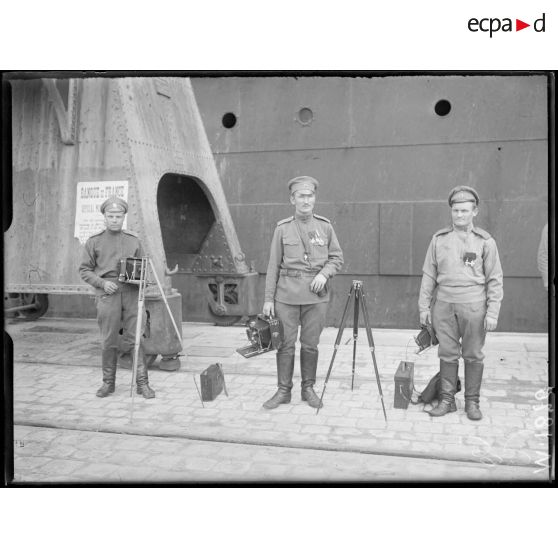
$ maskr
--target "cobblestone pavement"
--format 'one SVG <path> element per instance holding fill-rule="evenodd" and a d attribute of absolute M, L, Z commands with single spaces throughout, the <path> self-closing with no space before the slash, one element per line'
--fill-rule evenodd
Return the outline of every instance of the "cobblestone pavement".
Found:
<path fill-rule="evenodd" d="M 455 482 L 467 480 L 486 481 L 537 481 L 542 470 L 519 466 L 508 466 L 345 452 L 219 442 L 195 441 L 186 439 L 32 427 L 15 425 L 14 442 L 15 481 L 30 483 L 95 483 L 130 482 L 165 483 L 263 483 L 284 480 L 291 482 L 312 482 L 317 479 L 323 482 L 424 482 L 442 479 Z"/>
<path fill-rule="evenodd" d="M 14 424 L 24 426 L 58 427 L 73 430 L 181 438 L 194 441 L 230 442 L 294 450 L 301 449 L 344 451 L 352 455 L 369 454 L 491 464 L 502 470 L 504 465 L 524 466 L 531 473 L 548 465 L 548 438 L 546 397 L 548 340 L 545 334 L 490 333 L 486 344 L 485 377 L 481 394 L 482 421 L 472 422 L 464 416 L 462 393 L 458 394 L 458 412 L 434 419 L 424 412 L 421 405 L 402 410 L 393 408 L 394 388 L 393 376 L 401 359 L 414 362 L 416 386 L 420 391 L 438 368 L 436 350 L 430 350 L 416 356 L 412 330 L 373 330 L 377 360 L 388 420 L 384 421 L 380 398 L 364 330 L 359 333 L 354 391 L 351 391 L 352 329 L 345 332 L 325 394 L 324 407 L 319 414 L 301 402 L 296 387 L 292 403 L 267 412 L 260 405 L 275 391 L 275 355 L 271 353 L 245 360 L 234 351 L 247 343 L 242 327 L 219 328 L 205 324 L 183 323 L 184 358 L 179 372 L 160 371 L 156 360 L 150 371 L 150 382 L 158 396 L 150 401 L 135 396 L 132 416 L 129 384 L 130 370 L 118 370 L 116 394 L 102 400 L 93 395 L 100 384 L 100 348 L 95 320 L 43 319 L 37 322 L 10 324 L 7 328 L 14 341 Z M 201 407 L 193 378 L 213 362 L 223 363 L 229 394 Z M 320 394 L 333 350 L 337 329 L 327 327 L 322 337 L 317 389 Z M 295 383 L 300 378 L 295 369 Z"/>

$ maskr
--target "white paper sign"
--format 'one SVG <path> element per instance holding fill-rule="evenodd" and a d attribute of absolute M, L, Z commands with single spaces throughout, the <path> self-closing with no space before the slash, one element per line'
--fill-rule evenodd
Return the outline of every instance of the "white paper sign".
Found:
<path fill-rule="evenodd" d="M 79 239 L 80 243 L 84 244 L 89 237 L 105 228 L 104 217 L 100 212 L 100 208 L 103 202 L 108 198 L 112 196 L 117 196 L 127 201 L 128 195 L 128 181 L 99 181 L 95 182 L 79 182 L 77 186 L 75 228 L 74 236 Z M 127 214 L 122 227 L 126 228 Z"/>

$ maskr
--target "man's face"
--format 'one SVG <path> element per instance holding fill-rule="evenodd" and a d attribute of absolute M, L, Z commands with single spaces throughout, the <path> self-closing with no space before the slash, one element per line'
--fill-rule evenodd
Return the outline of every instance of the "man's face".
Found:
<path fill-rule="evenodd" d="M 451 212 L 453 225 L 457 228 L 467 228 L 473 223 L 473 218 L 477 216 L 478 210 L 474 202 L 467 201 L 465 202 L 458 202 L 453 204 L 451 208 Z"/>
<path fill-rule="evenodd" d="M 315 195 L 312 191 L 308 190 L 299 190 L 290 196 L 291 205 L 292 203 L 295 207 L 296 213 L 303 215 L 307 215 L 312 214 L 313 209 L 315 204 Z"/>
<path fill-rule="evenodd" d="M 105 223 L 108 229 L 115 232 L 122 230 L 125 214 L 123 211 L 115 210 L 107 210 L 104 214 Z"/>

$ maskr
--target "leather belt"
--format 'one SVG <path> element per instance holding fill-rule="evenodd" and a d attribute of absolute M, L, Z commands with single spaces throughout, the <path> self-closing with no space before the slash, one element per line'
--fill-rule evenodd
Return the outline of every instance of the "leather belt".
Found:
<path fill-rule="evenodd" d="M 316 270 L 312 271 L 312 270 L 307 271 L 290 269 L 280 269 L 280 275 L 285 276 L 294 277 L 298 277 L 309 276 L 314 277 L 321 270 Z"/>

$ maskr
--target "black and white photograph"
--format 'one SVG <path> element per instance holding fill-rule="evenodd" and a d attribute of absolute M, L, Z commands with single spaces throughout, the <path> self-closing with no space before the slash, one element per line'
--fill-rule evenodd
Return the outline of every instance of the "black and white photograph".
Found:
<path fill-rule="evenodd" d="M 10 169 L 3 179 L 5 384 L 12 408 L 8 470 L 10 484 L 23 486 L 268 485 L 547 484 L 554 481 L 553 371 L 550 366 L 554 289 L 553 127 L 554 73 L 545 71 L 271 72 L 139 72 L 16 71 L 3 73 L 3 153 Z"/>

